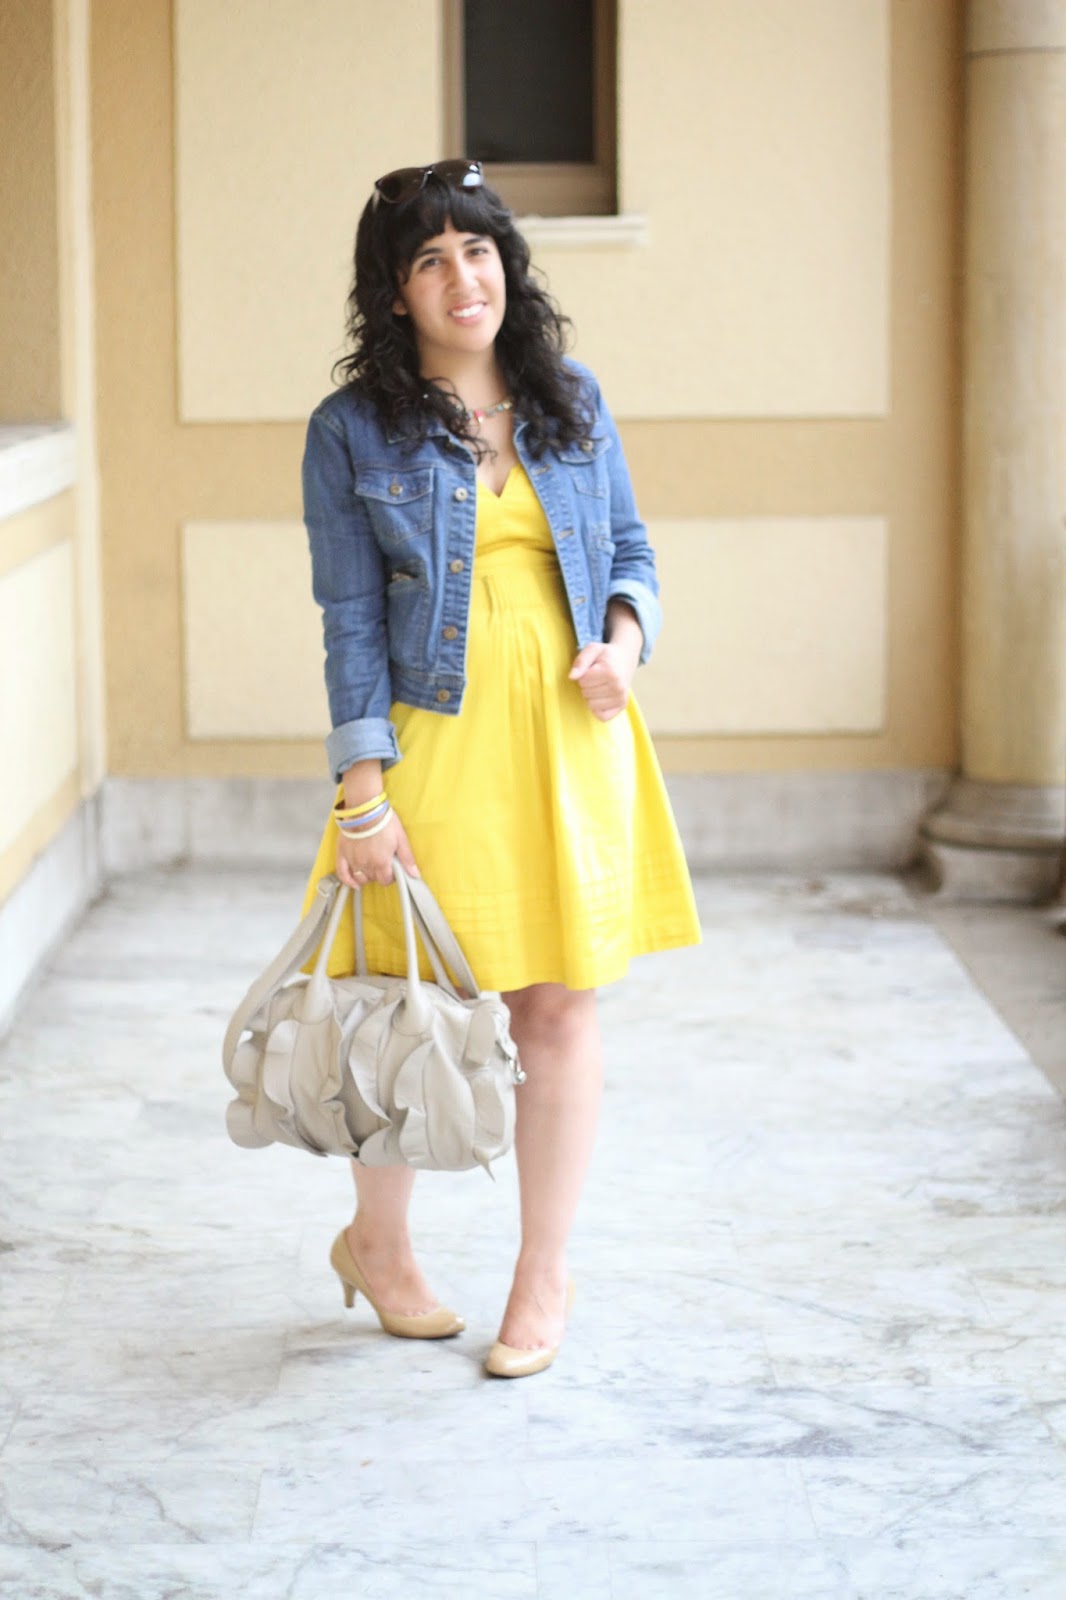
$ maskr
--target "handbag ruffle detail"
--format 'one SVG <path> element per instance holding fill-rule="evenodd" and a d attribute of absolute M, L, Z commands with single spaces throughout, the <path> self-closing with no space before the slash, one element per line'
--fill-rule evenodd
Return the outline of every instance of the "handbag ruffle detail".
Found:
<path fill-rule="evenodd" d="M 233 1015 L 223 1048 L 225 1071 L 238 1096 L 226 1109 L 226 1128 L 233 1142 L 252 1149 L 278 1141 L 319 1154 L 351 1155 L 369 1166 L 402 1164 L 424 1169 L 461 1170 L 480 1165 L 491 1175 L 491 1162 L 512 1147 L 515 1123 L 515 1086 L 524 1080 L 509 1028 L 509 1013 L 499 995 L 481 993 L 458 945 L 425 884 L 410 884 L 396 861 L 396 880 L 403 907 L 408 953 L 407 978 L 366 973 L 359 905 L 357 901 L 356 939 L 360 970 L 352 977 L 330 980 L 325 966 L 348 891 L 334 878 L 322 882 L 318 902 Z M 416 928 L 439 982 L 426 984 L 418 975 Z M 318 944 L 319 953 L 311 976 L 292 978 Z"/>

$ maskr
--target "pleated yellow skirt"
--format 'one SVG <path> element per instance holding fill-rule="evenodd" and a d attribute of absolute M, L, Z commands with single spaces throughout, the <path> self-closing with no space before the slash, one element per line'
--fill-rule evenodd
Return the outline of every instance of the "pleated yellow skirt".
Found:
<path fill-rule="evenodd" d="M 403 759 L 385 773 L 384 787 L 408 834 L 416 861 L 461 944 L 481 987 L 507 991 L 546 981 L 586 990 L 620 978 L 635 954 L 699 943 L 700 930 L 688 871 L 654 748 L 632 693 L 626 711 L 605 724 L 592 715 L 577 683 L 567 678 L 577 649 L 547 518 L 524 471 L 514 468 L 499 497 L 479 484 L 476 545 L 467 645 L 467 685 L 459 716 L 447 716 L 397 703 L 390 709 Z M 372 972 L 403 973 L 405 962 L 397 890 L 371 883 L 363 892 L 368 962 Z M 335 869 L 336 827 L 329 819 L 308 884 L 303 909 L 309 906 L 319 878 Z M 329 957 L 331 977 L 354 971 L 352 918 L 345 916 Z"/>

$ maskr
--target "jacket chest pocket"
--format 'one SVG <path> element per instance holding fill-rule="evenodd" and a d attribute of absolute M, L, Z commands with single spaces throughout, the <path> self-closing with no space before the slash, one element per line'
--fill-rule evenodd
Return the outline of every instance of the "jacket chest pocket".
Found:
<path fill-rule="evenodd" d="M 431 468 L 393 470 L 389 468 L 358 468 L 355 477 L 355 495 L 365 506 L 375 532 L 385 546 L 401 545 L 408 539 L 429 532 L 433 523 L 433 472 Z"/>
<path fill-rule="evenodd" d="M 568 468 L 568 481 L 579 494 L 598 499 L 607 499 L 609 495 L 609 483 L 606 457 L 611 441 L 606 437 L 582 439 L 565 447 L 557 453 L 559 460 Z"/>

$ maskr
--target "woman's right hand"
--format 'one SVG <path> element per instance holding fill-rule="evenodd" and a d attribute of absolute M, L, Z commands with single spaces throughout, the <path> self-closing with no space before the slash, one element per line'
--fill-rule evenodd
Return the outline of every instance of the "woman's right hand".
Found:
<path fill-rule="evenodd" d="M 338 828 L 336 874 L 341 881 L 352 889 L 361 888 L 369 881 L 387 885 L 393 881 L 393 857 L 398 856 L 402 866 L 409 875 L 417 878 L 421 876 L 413 857 L 410 845 L 399 817 L 393 811 L 386 828 L 364 841 L 348 837 Z"/>

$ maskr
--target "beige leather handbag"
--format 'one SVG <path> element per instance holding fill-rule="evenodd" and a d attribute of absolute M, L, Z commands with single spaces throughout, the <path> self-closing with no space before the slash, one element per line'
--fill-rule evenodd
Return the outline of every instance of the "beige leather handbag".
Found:
<path fill-rule="evenodd" d="M 515 1086 L 525 1080 L 510 1033 L 508 1009 L 498 994 L 481 992 L 455 938 L 426 884 L 408 877 L 394 859 L 395 887 L 401 898 L 406 949 L 407 977 L 369 975 L 366 966 L 361 892 L 355 902 L 356 976 L 330 980 L 326 973 L 327 959 L 350 891 L 332 874 L 319 881 L 315 903 L 273 962 L 254 983 L 232 1017 L 223 1044 L 223 1066 L 238 1095 L 226 1108 L 227 1130 L 235 1143 L 249 1148 L 281 1142 L 319 1154 L 349 1155 L 368 1165 L 404 1164 L 423 1169 L 462 1170 L 481 1164 L 491 1174 L 490 1162 L 510 1149 L 514 1136 Z M 434 984 L 422 981 L 418 971 L 416 927 L 436 977 Z M 298 973 L 318 945 L 318 956 L 311 976 Z"/>

